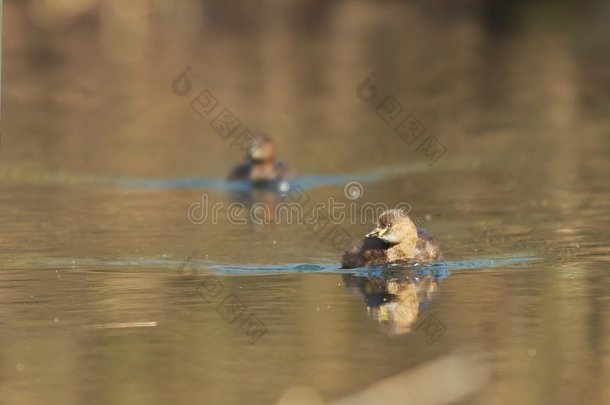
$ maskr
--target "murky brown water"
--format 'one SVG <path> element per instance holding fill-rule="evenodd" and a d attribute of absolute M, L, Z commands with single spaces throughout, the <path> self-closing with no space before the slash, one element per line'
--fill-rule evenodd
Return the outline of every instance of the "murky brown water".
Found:
<path fill-rule="evenodd" d="M 417 7 L 399 2 L 364 3 L 306 2 L 266 10 L 258 18 L 243 10 L 190 2 L 168 7 L 152 2 L 150 24 L 142 8 L 134 5 L 126 16 L 115 14 L 113 0 L 71 11 L 6 0 L 1 139 L 0 150 L 0 404 L 275 403 L 290 387 L 305 385 L 328 401 L 360 391 L 364 387 L 457 349 L 468 349 L 489 363 L 489 381 L 466 403 L 610 403 L 610 297 L 610 162 L 609 6 L 595 1 L 573 7 L 545 5 L 511 11 L 505 22 L 485 18 L 476 2 Z M 235 196 L 219 182 L 241 157 L 236 134 L 246 129 L 267 131 L 276 138 L 282 158 L 303 176 L 298 180 L 312 201 L 340 201 L 360 214 L 365 203 L 411 204 L 413 217 L 440 239 L 448 265 L 401 275 L 381 273 L 345 276 L 338 270 L 342 246 L 315 227 L 282 222 L 263 225 L 230 223 L 225 213 Z M 393 130 L 411 113 L 447 150 L 433 165 L 422 150 L 400 138 Z M 186 212 L 204 193 L 210 206 L 224 204 L 218 221 L 193 224 Z M 215 116 L 227 108 L 242 124 L 225 140 L 212 127 Z M 212 114 L 201 117 L 189 105 L 205 89 L 218 103 Z M 330 227 L 356 239 L 372 225 L 348 220 Z M 183 97 L 172 92 L 172 81 L 188 66 L 191 92 Z M 373 71 L 375 92 L 368 102 L 357 89 Z M 343 187 L 348 181 L 360 182 L 362 195 L 350 201 Z M 396 118 L 377 106 L 393 95 Z M 274 195 L 254 194 L 249 202 L 279 203 Z M 441 390 L 445 381 L 432 381 L 421 390 Z"/>

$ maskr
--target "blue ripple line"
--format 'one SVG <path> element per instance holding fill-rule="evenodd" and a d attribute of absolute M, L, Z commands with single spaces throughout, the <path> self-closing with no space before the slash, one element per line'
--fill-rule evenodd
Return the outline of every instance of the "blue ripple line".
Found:
<path fill-rule="evenodd" d="M 415 264 L 408 266 L 394 265 L 369 268 L 341 269 L 339 265 L 321 264 L 294 264 L 265 266 L 255 265 L 245 265 L 237 266 L 233 265 L 211 264 L 204 264 L 204 266 L 215 270 L 221 274 L 260 275 L 279 275 L 299 273 L 347 274 L 362 275 L 376 277 L 381 276 L 389 271 L 393 271 L 400 272 L 401 270 L 410 271 L 423 275 L 431 275 L 437 277 L 446 277 L 453 271 L 490 268 L 506 266 L 509 267 L 520 267 L 537 259 L 531 257 L 519 257 L 515 258 L 478 259 L 463 261 L 453 261 L 429 264 Z"/>
<path fill-rule="evenodd" d="M 430 275 L 442 278 L 448 277 L 451 272 L 463 270 L 481 269 L 499 267 L 521 267 L 539 259 L 532 257 L 514 257 L 510 258 L 477 259 L 461 261 L 452 261 L 430 264 L 414 264 L 406 267 L 393 265 L 371 268 L 341 269 L 339 265 L 326 263 L 318 264 L 296 263 L 269 265 L 230 265 L 202 260 L 181 260 L 158 258 L 99 259 L 81 258 L 43 258 L 16 260 L 5 262 L 3 267 L 15 269 L 58 268 L 81 268 L 85 267 L 102 268 L 140 268 L 144 267 L 174 269 L 187 269 L 218 275 L 282 275 L 303 273 L 308 274 L 352 274 L 373 277 L 380 277 L 389 272 L 411 271 L 423 275 Z"/>
<path fill-rule="evenodd" d="M 414 173 L 431 170 L 429 166 L 425 163 L 414 163 L 405 165 L 391 166 L 383 167 L 366 172 L 360 173 L 329 175 L 296 176 L 287 182 L 292 186 L 296 186 L 306 189 L 322 186 L 343 185 L 350 181 L 357 180 L 363 182 L 377 182 L 397 175 L 409 173 Z M 149 179 L 127 178 L 125 179 L 115 179 L 114 183 L 119 186 L 129 188 L 160 189 L 213 189 L 221 191 L 246 191 L 252 187 L 248 181 L 230 181 L 218 179 L 191 178 L 179 179 Z"/>

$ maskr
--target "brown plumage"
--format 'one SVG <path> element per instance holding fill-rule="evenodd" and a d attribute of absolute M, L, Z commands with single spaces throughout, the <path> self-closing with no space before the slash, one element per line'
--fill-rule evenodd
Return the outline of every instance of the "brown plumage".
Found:
<path fill-rule="evenodd" d="M 439 244 L 434 237 L 422 229 L 418 229 L 408 216 L 400 210 L 388 210 L 380 215 L 377 226 L 373 231 L 347 249 L 342 258 L 342 268 L 351 268 L 372 266 L 392 263 L 409 261 L 434 262 L 443 260 Z"/>
<path fill-rule="evenodd" d="M 276 148 L 274 142 L 266 135 L 260 134 L 256 136 L 256 142 L 252 143 L 246 152 L 247 161 L 235 167 L 228 176 L 228 180 L 248 180 L 255 184 L 262 184 L 285 179 L 289 176 L 289 171 L 285 164 L 276 160 Z"/>
<path fill-rule="evenodd" d="M 391 246 L 391 245 L 379 239 L 365 237 L 350 246 L 343 255 L 342 262 L 342 268 L 346 269 L 378 265 L 388 263 L 387 251 Z"/>

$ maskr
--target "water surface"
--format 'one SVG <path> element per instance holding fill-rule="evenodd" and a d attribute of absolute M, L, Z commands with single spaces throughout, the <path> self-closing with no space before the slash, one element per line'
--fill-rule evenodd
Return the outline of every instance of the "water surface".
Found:
<path fill-rule="evenodd" d="M 236 10 L 191 1 L 171 9 L 154 9 L 148 26 L 135 8 L 127 19 L 116 17 L 112 1 L 77 15 L 49 9 L 35 17 L 22 2 L 6 1 L 2 134 L 0 156 L 0 404 L 274 403 L 293 386 L 307 386 L 327 402 L 353 394 L 372 384 L 457 350 L 470 350 L 489 364 L 489 382 L 464 403 L 497 404 L 512 403 L 535 404 L 610 403 L 610 298 L 610 162 L 607 32 L 608 7 L 593 0 L 588 8 L 511 9 L 509 23 L 496 31 L 477 10 L 396 2 L 282 6 L 251 19 Z M 277 140 L 281 157 L 299 173 L 294 182 L 315 202 L 339 201 L 359 212 L 366 203 L 409 204 L 417 221 L 440 240 L 447 261 L 442 266 L 340 271 L 341 245 L 328 237 L 329 228 L 355 240 L 371 228 L 371 220 L 349 219 L 325 229 L 280 220 L 267 224 L 236 224 L 225 215 L 196 224 L 186 216 L 190 206 L 203 199 L 226 208 L 244 194 L 223 179 L 242 154 L 190 108 L 191 98 L 174 95 L 170 83 L 189 65 L 194 94 L 205 87 L 248 128 L 270 132 Z M 391 94 L 445 145 L 447 151 L 436 163 L 402 140 L 376 112 L 377 104 L 361 101 L 356 89 L 374 70 L 379 100 Z M 278 204 L 277 194 L 254 192 L 243 202 L 249 209 L 256 203 Z M 345 185 L 354 181 L 362 186 L 358 198 L 345 194 Z M 444 381 L 432 381 L 420 390 L 440 390 Z M 430 319 L 441 333 L 430 336 Z M 573 16 L 568 30 L 562 15 Z"/>

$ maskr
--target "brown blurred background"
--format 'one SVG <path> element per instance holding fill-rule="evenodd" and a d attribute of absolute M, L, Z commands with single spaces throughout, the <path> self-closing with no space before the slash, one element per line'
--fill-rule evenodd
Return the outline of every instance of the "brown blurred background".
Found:
<path fill-rule="evenodd" d="M 2 164 L 28 165 L 38 169 L 160 177 L 194 175 L 221 177 L 240 155 L 189 109 L 188 102 L 170 92 L 170 81 L 187 66 L 191 66 L 195 90 L 207 88 L 243 122 L 241 126 L 267 132 L 279 140 L 281 154 L 303 173 L 349 171 L 423 158 L 413 148 L 403 144 L 375 113 L 374 106 L 363 104 L 355 95 L 356 87 L 374 70 L 381 96 L 393 95 L 448 147 L 447 160 L 497 159 L 512 163 L 516 157 L 508 144 L 543 145 L 542 151 L 561 147 L 558 141 L 575 142 L 581 132 L 595 129 L 608 115 L 609 63 L 607 22 L 610 10 L 607 1 L 538 1 L 462 0 L 353 2 L 308 0 L 281 4 L 263 1 L 108 1 L 9 1 L 5 3 L 4 104 Z"/>
<path fill-rule="evenodd" d="M 610 196 L 610 2 L 598 0 L 551 1 L 465 0 L 385 1 L 5 0 L 0 180 L 0 404 L 274 403 L 291 386 L 306 385 L 326 399 L 336 399 L 462 346 L 483 354 L 491 366 L 489 385 L 468 403 L 610 403 L 610 324 L 608 320 Z M 386 312 L 379 310 L 374 320 L 362 297 L 348 292 L 339 274 L 296 273 L 293 263 L 337 267 L 341 253 L 304 227 L 286 224 L 272 226 L 194 225 L 186 217 L 186 209 L 205 192 L 212 203 L 230 203 L 233 197 L 222 190 L 116 187 L 115 179 L 223 179 L 242 154 L 190 108 L 190 99 L 206 88 L 250 130 L 267 132 L 277 140 L 281 158 L 302 175 L 319 175 L 319 185 L 308 190 L 315 202 L 333 197 L 346 202 L 343 185 L 323 186 L 325 177 L 339 173 L 364 184 L 364 195 L 355 202 L 408 203 L 441 242 L 447 261 L 467 263 L 439 284 L 439 297 L 425 310 L 441 319 L 448 332 L 432 346 L 417 332 L 391 337 L 379 332 Z M 193 290 L 193 284 L 177 276 L 177 264 L 194 252 L 199 260 L 227 266 L 278 266 L 284 275 L 219 276 L 267 326 L 268 333 L 254 347 Z M 375 112 L 377 101 L 391 94 L 448 149 L 433 166 L 417 148 L 403 142 Z M 193 94 L 181 98 L 172 92 L 173 80 L 189 65 Z M 378 100 L 366 104 L 357 95 L 357 87 L 374 71 Z M 359 174 L 396 166 L 409 169 L 370 183 Z M 113 329 L 109 324 L 155 321 L 156 327 Z M 522 266 L 497 265 L 492 258 L 533 259 Z M 355 239 L 371 225 L 345 224 L 344 229 Z M 422 390 L 441 390 L 445 381 L 430 381 Z M 201 270 L 205 277 L 217 267 Z"/>

